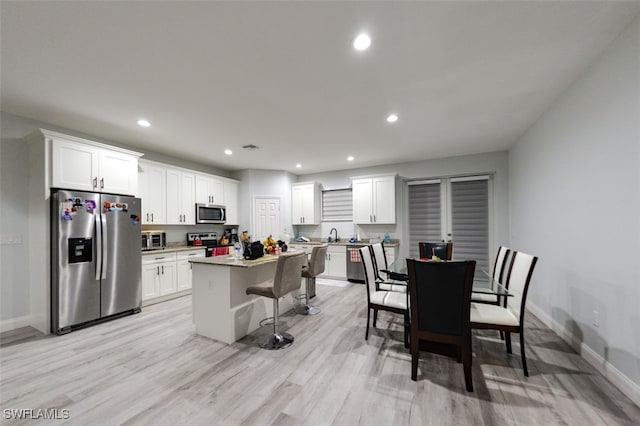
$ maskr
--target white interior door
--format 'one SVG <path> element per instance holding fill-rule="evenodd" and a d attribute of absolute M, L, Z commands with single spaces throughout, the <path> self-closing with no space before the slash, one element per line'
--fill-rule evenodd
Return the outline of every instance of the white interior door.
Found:
<path fill-rule="evenodd" d="M 253 239 L 261 242 L 271 234 L 276 241 L 279 237 L 280 227 L 280 198 L 263 197 L 265 198 L 255 198 L 254 225 Z"/>

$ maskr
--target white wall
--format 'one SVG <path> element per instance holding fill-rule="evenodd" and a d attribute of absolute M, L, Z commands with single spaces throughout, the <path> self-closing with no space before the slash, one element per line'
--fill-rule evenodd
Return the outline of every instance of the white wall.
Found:
<path fill-rule="evenodd" d="M 30 321 L 30 311 L 29 268 L 25 265 L 28 254 L 28 243 L 30 239 L 28 223 L 28 168 L 29 153 L 27 145 L 20 140 L 3 139 L 0 145 L 0 192 L 1 196 L 0 209 L 0 234 L 2 242 L 0 249 L 0 331 L 27 325 Z"/>
<path fill-rule="evenodd" d="M 540 256 L 531 286 L 528 305 L 562 335 L 574 340 L 575 347 L 594 363 L 640 404 L 640 269 L 637 265 L 640 258 L 640 22 L 638 17 L 580 79 L 573 84 L 509 152 L 509 189 L 512 248 Z"/>
<path fill-rule="evenodd" d="M 399 256 L 408 257 L 409 248 L 406 243 L 409 239 L 408 230 L 408 215 L 407 180 L 480 174 L 493 174 L 493 242 L 492 257 L 500 245 L 507 245 L 509 240 L 508 229 L 509 210 L 508 205 L 508 159 L 506 151 L 482 154 L 421 161 L 315 174 L 302 175 L 298 177 L 298 181 L 313 181 L 320 182 L 324 189 L 335 189 L 351 187 L 351 177 L 394 173 L 398 175 L 396 191 L 396 225 L 364 225 L 356 226 L 349 222 L 324 222 L 316 226 L 295 226 L 297 233 L 316 238 L 327 238 L 331 227 L 336 226 L 341 237 L 347 238 L 352 234 L 358 232 L 362 238 L 379 238 L 388 232 L 391 238 L 400 240 Z"/>

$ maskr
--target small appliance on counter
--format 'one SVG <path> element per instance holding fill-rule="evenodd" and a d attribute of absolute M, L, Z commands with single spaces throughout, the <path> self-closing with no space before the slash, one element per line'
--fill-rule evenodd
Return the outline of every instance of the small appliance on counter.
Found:
<path fill-rule="evenodd" d="M 225 229 L 225 235 L 228 239 L 230 244 L 235 244 L 233 243 L 239 242 L 238 233 L 238 229 L 236 228 L 231 228 L 229 229 Z"/>
<path fill-rule="evenodd" d="M 221 255 L 225 255 L 229 254 L 229 249 L 227 245 L 219 245 L 219 241 L 216 232 L 211 232 L 207 233 L 187 233 L 187 246 L 201 246 L 206 249 L 205 256 L 209 257 Z"/>
<path fill-rule="evenodd" d="M 141 231 L 141 249 L 144 251 L 166 249 L 166 233 L 162 231 Z"/>

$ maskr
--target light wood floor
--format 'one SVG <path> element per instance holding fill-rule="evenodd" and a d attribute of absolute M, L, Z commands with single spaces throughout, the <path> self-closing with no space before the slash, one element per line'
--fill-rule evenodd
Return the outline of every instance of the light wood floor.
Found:
<path fill-rule="evenodd" d="M 180 424 L 235 425 L 265 424 L 288 425 L 465 425 L 638 424 L 640 410 L 533 316 L 529 315 L 527 331 L 530 378 L 525 378 L 520 367 L 519 345 L 514 344 L 514 355 L 508 355 L 496 332 L 474 332 L 473 378 L 475 393 L 465 391 L 462 366 L 454 360 L 426 353 L 421 354 L 418 382 L 410 381 L 410 357 L 402 342 L 402 319 L 397 315 L 381 313 L 377 329 L 364 341 L 366 317 L 364 286 L 355 284 L 343 288 L 319 285 L 314 304 L 322 309 L 321 315 L 309 317 L 285 314 L 286 329 L 296 337 L 293 347 L 276 352 L 258 349 L 255 338 L 267 330 L 261 330 L 230 346 L 194 334 L 190 296 L 144 308 L 142 313 L 61 336 L 39 336 L 24 330 L 2 334 L 0 392 L 0 408 L 68 408 L 71 424 L 86 425 L 176 425 Z"/>

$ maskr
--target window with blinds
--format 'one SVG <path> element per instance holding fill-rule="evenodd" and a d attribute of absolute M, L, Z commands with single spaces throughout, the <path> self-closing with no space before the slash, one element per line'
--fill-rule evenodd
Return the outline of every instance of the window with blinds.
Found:
<path fill-rule="evenodd" d="M 419 258 L 418 247 L 418 242 L 434 242 L 441 241 L 441 185 L 439 180 L 433 181 L 409 183 L 409 210 L 410 248 L 409 257 Z"/>
<path fill-rule="evenodd" d="M 460 180 L 452 179 L 450 188 L 451 200 L 451 227 L 454 246 L 454 259 L 476 260 L 476 271 L 483 270 L 489 271 L 489 191 L 487 179 L 477 180 Z"/>
<path fill-rule="evenodd" d="M 346 189 L 328 190 L 322 191 L 322 221 L 349 221 L 353 220 L 352 190 L 348 188 Z"/>
<path fill-rule="evenodd" d="M 450 235 L 453 243 L 453 260 L 476 260 L 476 269 L 489 271 L 490 211 L 489 204 L 490 176 L 471 176 L 470 177 L 448 178 L 408 183 L 409 227 L 410 257 L 418 257 L 418 245 L 419 241 L 434 242 L 441 241 L 443 235 Z"/>

